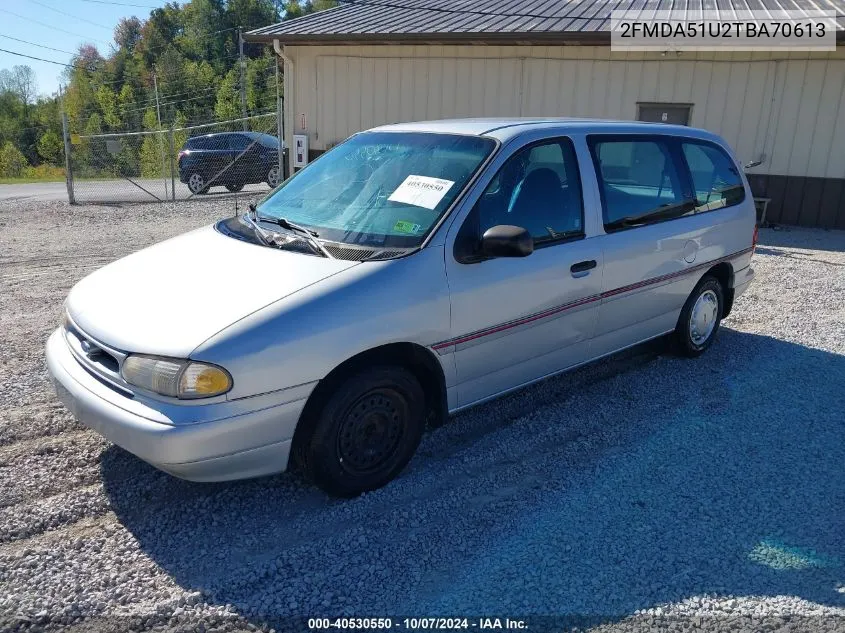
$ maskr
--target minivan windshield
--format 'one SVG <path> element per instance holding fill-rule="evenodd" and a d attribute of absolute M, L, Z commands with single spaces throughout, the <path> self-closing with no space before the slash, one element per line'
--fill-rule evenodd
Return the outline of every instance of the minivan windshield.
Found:
<path fill-rule="evenodd" d="M 314 229 L 320 239 L 355 244 L 402 248 L 418 247 L 495 147 L 495 142 L 488 138 L 450 134 L 402 132 L 369 132 L 359 134 L 331 150 L 283 184 L 258 204 L 257 211 L 259 218 L 282 219 Z"/>

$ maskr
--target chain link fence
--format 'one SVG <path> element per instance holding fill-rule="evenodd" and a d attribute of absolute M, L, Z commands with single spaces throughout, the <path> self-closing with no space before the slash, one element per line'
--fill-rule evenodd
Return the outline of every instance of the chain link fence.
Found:
<path fill-rule="evenodd" d="M 276 112 L 231 120 L 158 130 L 69 136 L 68 180 L 71 203 L 164 202 L 192 199 L 197 196 L 245 193 L 253 195 L 262 194 L 283 180 L 285 172 L 285 152 L 278 136 L 279 124 Z"/>

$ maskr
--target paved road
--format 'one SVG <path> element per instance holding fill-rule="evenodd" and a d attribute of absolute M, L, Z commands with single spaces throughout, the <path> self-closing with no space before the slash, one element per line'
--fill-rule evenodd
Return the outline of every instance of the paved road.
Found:
<path fill-rule="evenodd" d="M 44 183 L 8 184 L 0 184 L 0 202 L 10 200 L 14 200 L 32 198 L 38 200 L 54 200 L 67 199 L 67 190 L 64 182 L 48 182 Z"/>
<path fill-rule="evenodd" d="M 165 201 L 170 200 L 170 183 L 159 179 L 135 179 L 134 183 L 124 179 L 114 180 L 86 180 L 76 181 L 74 188 L 76 201 L 80 203 L 139 202 L 149 202 L 158 199 Z M 37 201 L 67 200 L 67 188 L 65 182 L 43 182 L 45 183 L 0 184 L 0 201 L 30 199 Z M 269 191 L 269 187 L 263 183 L 244 186 L 242 193 L 256 197 Z M 192 195 L 184 183 L 176 182 L 176 199 L 186 199 Z M 231 195 L 224 187 L 213 187 L 207 195 L 215 198 Z"/>

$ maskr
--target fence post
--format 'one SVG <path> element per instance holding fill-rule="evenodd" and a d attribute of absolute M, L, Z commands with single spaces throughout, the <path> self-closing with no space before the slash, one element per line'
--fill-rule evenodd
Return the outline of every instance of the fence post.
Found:
<path fill-rule="evenodd" d="M 66 182 L 69 204 L 75 204 L 73 180 L 71 156 L 71 145 L 69 135 L 67 114 L 63 111 L 61 116 L 62 122 L 65 163 Z"/>
<path fill-rule="evenodd" d="M 174 141 L 174 131 L 173 124 L 172 121 L 169 130 L 169 145 L 170 161 L 171 183 L 171 198 L 174 203 L 176 199 L 175 192 L 175 174 Z"/>

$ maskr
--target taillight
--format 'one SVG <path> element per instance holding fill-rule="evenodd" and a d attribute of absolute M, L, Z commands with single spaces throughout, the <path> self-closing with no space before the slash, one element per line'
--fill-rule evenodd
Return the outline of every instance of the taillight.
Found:
<path fill-rule="evenodd" d="M 185 150 L 181 150 L 178 155 L 177 159 L 177 163 L 180 163 L 182 158 L 188 154 L 189 153 Z"/>
<path fill-rule="evenodd" d="M 752 255 L 754 254 L 758 240 L 758 236 L 759 226 L 755 224 L 752 240 Z"/>

